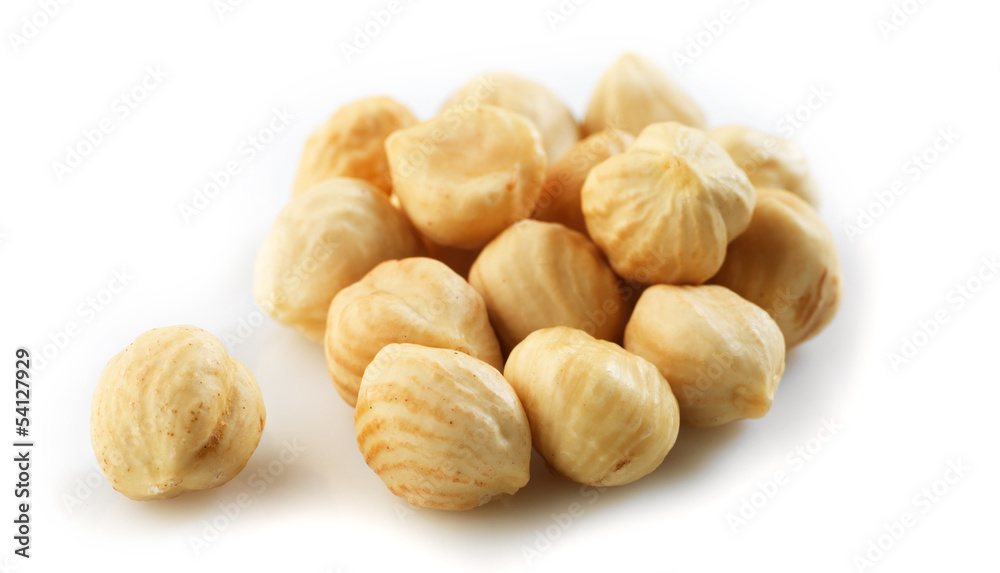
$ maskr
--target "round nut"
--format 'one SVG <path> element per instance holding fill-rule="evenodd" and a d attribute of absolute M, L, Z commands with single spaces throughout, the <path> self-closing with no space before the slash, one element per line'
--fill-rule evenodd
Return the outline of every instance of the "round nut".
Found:
<path fill-rule="evenodd" d="M 441 114 L 427 122 L 395 132 L 385 143 L 393 176 L 394 190 L 410 219 L 423 236 L 441 245 L 470 249 L 481 247 L 507 227 L 531 214 L 540 193 L 546 167 L 546 159 L 538 130 L 521 115 L 488 105 L 483 105 L 470 112 Z"/>
<path fill-rule="evenodd" d="M 295 327 L 313 341 L 323 338 L 330 303 L 337 292 L 359 280 L 376 265 L 385 260 L 415 256 L 421 252 L 420 243 L 404 215 L 391 205 L 387 196 L 372 185 L 357 179 L 336 178 L 327 180 L 293 199 L 282 209 L 262 244 L 254 268 L 254 296 L 259 306 L 276 321 Z"/>
<path fill-rule="evenodd" d="M 388 97 L 369 97 L 348 104 L 339 109 L 326 123 L 311 134 L 305 145 L 293 188 L 293 196 L 303 193 L 320 182 L 333 177 L 345 177 L 361 179 L 370 183 L 388 194 L 393 188 L 384 147 L 385 140 L 394 131 L 417 124 L 417 119 L 405 106 Z"/>
<path fill-rule="evenodd" d="M 730 125 L 717 128 L 708 132 L 710 137 L 722 146 L 744 172 L 755 187 L 770 187 L 783 189 L 793 193 L 815 207 L 819 202 L 819 195 L 804 153 L 800 146 L 791 140 L 763 134 L 744 126 Z"/>
<path fill-rule="evenodd" d="M 92 399 L 91 418 L 91 442 L 101 470 L 115 489 L 133 500 L 169 499 L 186 492 L 211 488 L 225 484 L 244 468 L 259 442 L 265 422 L 265 407 L 257 382 L 244 364 L 230 357 L 219 340 L 204 330 L 191 326 L 174 326 L 147 331 L 109 361 L 102 371 Z"/>
<path fill-rule="evenodd" d="M 705 116 L 696 104 L 651 60 L 633 53 L 627 53 L 620 57 L 600 78 L 590 101 L 583 126 L 585 136 L 611 128 L 620 129 L 637 134 L 651 124 L 672 121 L 702 129 L 706 126 Z"/>
<path fill-rule="evenodd" d="M 679 427 L 678 407 L 669 385 L 654 365 L 612 343 L 595 339 L 582 331 L 564 327 L 536 330 L 513 350 L 506 364 L 504 374 L 517 393 L 527 413 L 535 448 L 556 472 L 576 482 L 598 486 L 623 485 L 643 477 L 659 466 L 675 442 Z"/>
<path fill-rule="evenodd" d="M 498 369 L 502 367 L 502 356 L 482 298 L 467 282 L 441 262 L 426 258 L 411 258 L 381 263 L 360 281 L 340 291 L 330 305 L 325 338 L 325 351 L 327 367 L 339 393 L 351 407 L 356 405 L 358 392 L 365 369 L 381 349 L 389 344 L 405 342 L 460 351 L 479 359 Z"/>
<path fill-rule="evenodd" d="M 763 417 L 769 410 L 785 366 L 784 342 L 780 329 L 766 312 L 726 288 L 711 285 L 695 286 L 658 285 L 649 288 L 641 296 L 625 331 L 625 348 L 653 363 L 669 382 L 679 403 L 681 420 L 687 426 L 716 426 L 738 419 Z"/>
<path fill-rule="evenodd" d="M 800 198 L 786 191 L 774 189 L 758 189 L 758 200 L 751 223 L 745 232 L 730 244 L 726 261 L 712 282 L 728 288 L 767 311 L 776 321 L 784 336 L 786 348 L 790 349 L 816 335 L 832 321 L 839 307 L 843 291 L 840 261 L 832 235 L 815 210 Z"/>
<path fill-rule="evenodd" d="M 464 110 L 484 104 L 496 106 L 522 115 L 531 121 L 540 133 L 549 163 L 560 158 L 579 138 L 579 128 L 569 108 L 549 89 L 539 84 L 509 73 L 495 72 L 476 76 L 456 92 L 442 107 L 441 112 L 461 114 Z"/>
<path fill-rule="evenodd" d="M 358 446 L 368 465 L 394 494 L 419 507 L 449 510 L 467 510 L 483 505 L 505 494 L 513 494 L 528 482 L 531 445 L 527 418 L 515 392 L 497 370 L 487 364 L 461 352 L 409 344 L 390 344 L 381 350 L 366 370 L 361 384 L 355 416 Z"/>
<path fill-rule="evenodd" d="M 549 169 L 539 198 L 534 217 L 539 220 L 560 223 L 571 229 L 586 235 L 587 231 L 580 201 L 580 194 L 586 177 L 594 167 L 610 157 L 623 153 L 634 141 L 634 137 L 629 133 L 618 130 L 606 130 L 590 136 L 576 144 L 558 161 Z"/>
<path fill-rule="evenodd" d="M 644 130 L 627 152 L 607 159 L 592 170 L 586 180 L 581 195 L 582 208 L 590 235 L 606 254 L 613 268 L 623 278 L 643 284 L 700 284 L 714 275 L 723 263 L 727 244 L 749 225 L 756 193 L 746 176 L 719 145 L 713 142 L 704 132 L 672 122 L 651 125 Z"/>
<path fill-rule="evenodd" d="M 559 224 L 526 220 L 506 230 L 486 247 L 474 263 L 470 272 L 470 284 L 484 297 L 490 318 L 506 353 L 531 333 L 542 328 L 566 326 L 583 330 L 600 339 L 619 341 L 628 318 L 628 308 L 617 278 L 598 250 L 586 237 Z"/>

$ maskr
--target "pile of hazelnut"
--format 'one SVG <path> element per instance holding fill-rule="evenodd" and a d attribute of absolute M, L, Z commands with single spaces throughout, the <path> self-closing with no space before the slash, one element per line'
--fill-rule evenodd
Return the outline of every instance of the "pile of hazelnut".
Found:
<path fill-rule="evenodd" d="M 366 462 L 392 492 L 416 506 L 452 510 L 472 509 L 526 485 L 533 446 L 554 472 L 576 482 L 598 486 L 625 485 L 654 471 L 671 451 L 681 426 L 711 426 L 767 414 L 785 368 L 785 351 L 817 335 L 834 317 L 842 295 L 841 269 L 832 236 L 815 211 L 818 193 L 798 145 L 736 125 L 706 130 L 704 114 L 654 63 L 628 53 L 601 76 L 581 125 L 553 92 L 529 80 L 501 72 L 473 78 L 444 104 L 438 115 L 422 123 L 403 105 L 386 97 L 367 98 L 342 107 L 307 140 L 290 200 L 263 241 L 254 271 L 254 299 L 272 318 L 324 343 L 327 368 L 339 394 L 354 408 L 357 442 Z M 129 497 L 150 499 L 223 483 L 243 467 L 258 442 L 265 417 L 253 377 L 220 347 L 178 366 L 183 349 L 163 358 L 145 342 L 127 362 L 119 354 L 104 371 L 94 401 L 92 439 L 108 478 Z M 158 475 L 124 476 L 130 464 L 148 463 L 115 438 L 104 419 L 124 386 L 157 417 L 148 427 L 186 430 L 191 413 L 169 414 L 157 400 L 184 398 L 190 377 L 205 378 L 205 368 L 230 391 L 205 418 L 199 436 L 175 435 L 169 464 L 161 464 Z M 125 379 L 171 364 L 174 390 L 155 394 Z M 245 444 L 241 450 L 214 456 L 227 439 Z M 235 402 L 253 405 L 253 413 L 232 419 Z M 173 338 L 210 336 L 195 328 Z M 221 465 L 214 481 L 205 481 L 213 465 Z M 191 487 L 185 474 L 200 476 Z"/>

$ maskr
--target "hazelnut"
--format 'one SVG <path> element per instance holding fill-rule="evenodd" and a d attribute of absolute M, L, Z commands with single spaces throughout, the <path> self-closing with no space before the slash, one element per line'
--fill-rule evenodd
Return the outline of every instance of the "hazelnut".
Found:
<path fill-rule="evenodd" d="M 295 327 L 313 341 L 323 338 L 330 303 L 337 292 L 359 280 L 381 261 L 414 256 L 421 252 L 419 240 L 403 214 L 393 207 L 385 194 L 370 184 L 357 179 L 335 178 L 326 180 L 308 191 L 293 198 L 280 212 L 261 246 L 254 269 L 254 296 L 259 306 L 276 321 Z"/>
<path fill-rule="evenodd" d="M 533 218 L 540 220 L 560 223 L 573 230 L 587 235 L 587 230 L 580 202 L 580 194 L 586 177 L 594 167 L 610 157 L 623 153 L 634 141 L 634 137 L 629 133 L 618 130 L 606 130 L 587 137 L 575 145 L 548 170 Z"/>
<path fill-rule="evenodd" d="M 452 113 L 459 114 L 464 110 L 484 104 L 496 106 L 522 115 L 532 122 L 541 135 L 545 152 L 550 163 L 560 158 L 579 138 L 579 128 L 570 110 L 556 95 L 547 88 L 534 82 L 509 73 L 495 72 L 480 75 L 472 79 L 447 100 L 441 110 L 442 114 Z"/>
<path fill-rule="evenodd" d="M 755 187 L 771 187 L 784 189 L 797 195 L 804 200 L 814 206 L 818 205 L 819 197 L 815 182 L 812 177 L 803 150 L 792 140 L 764 134 L 743 126 L 729 125 L 713 129 L 708 132 L 710 137 L 722 146 L 744 172 Z"/>
<path fill-rule="evenodd" d="M 749 225 L 756 192 L 746 176 L 723 149 L 700 130 L 669 121 L 648 126 L 625 153 L 611 157 L 594 168 L 587 177 L 581 193 L 582 208 L 589 234 L 607 256 L 614 270 L 623 278 L 643 284 L 699 284 L 714 276 L 724 261 L 727 244 Z"/>
<path fill-rule="evenodd" d="M 515 392 L 499 372 L 491 366 L 461 352 L 409 344 L 390 344 L 381 350 L 366 370 L 360 388 L 355 416 L 358 446 L 367 464 L 394 494 L 419 507 L 449 510 L 467 510 L 483 505 L 505 494 L 513 494 L 528 482 L 531 450 L 530 433 L 524 410 Z"/>
<path fill-rule="evenodd" d="M 657 285 L 649 288 L 641 295 L 625 332 L 625 348 L 655 364 L 671 386 L 679 404 L 681 421 L 690 426 L 716 426 L 738 419 L 763 417 L 769 410 L 785 366 L 784 342 L 780 329 L 766 312 L 726 288 L 712 285 L 692 286 Z"/>
<path fill-rule="evenodd" d="M 620 57 L 600 78 L 589 103 L 583 126 L 585 136 L 610 128 L 622 129 L 636 135 L 650 124 L 673 121 L 704 130 L 706 124 L 705 116 L 695 103 L 651 60 L 633 53 L 627 53 Z"/>
<path fill-rule="evenodd" d="M 495 368 L 502 368 L 502 356 L 482 298 L 467 282 L 441 262 L 426 258 L 409 258 L 382 262 L 358 282 L 340 291 L 334 298 L 330 306 L 325 337 L 325 350 L 327 367 L 338 391 L 348 404 L 355 407 L 359 387 L 365 370 L 379 350 L 391 343 L 404 342 L 461 351 L 486 362 Z"/>
<path fill-rule="evenodd" d="M 93 396 L 91 412 L 91 441 L 101 470 L 115 489 L 133 500 L 168 499 L 187 492 L 220 486 L 232 479 L 244 468 L 259 442 L 265 422 L 265 407 L 257 382 L 244 364 L 230 357 L 219 340 L 204 330 L 191 326 L 174 326 L 147 331 L 109 361 L 102 371 Z"/>
<path fill-rule="evenodd" d="M 806 202 L 790 192 L 776 189 L 759 189 L 757 204 L 750 224 L 746 231 L 730 244 L 725 262 L 711 282 L 728 288 L 767 311 L 776 321 L 784 336 L 786 347 L 790 349 L 816 335 L 832 321 L 839 307 L 843 292 L 842 276 L 838 253 L 832 235 L 815 210 Z"/>
<path fill-rule="evenodd" d="M 353 102 L 342 107 L 323 125 L 311 134 L 305 145 L 293 188 L 293 196 L 300 194 L 324 180 L 335 177 L 349 177 L 367 181 L 387 194 L 393 189 L 384 147 L 385 139 L 396 130 L 416 124 L 417 119 L 405 106 L 388 97 L 370 97 Z"/>
<path fill-rule="evenodd" d="M 617 279 L 599 251 L 585 236 L 556 223 L 526 220 L 504 231 L 483 250 L 470 270 L 470 284 L 483 295 L 491 321 L 506 353 L 532 332 L 546 327 L 565 326 L 581 329 L 600 339 L 619 341 L 628 317 L 628 309 Z"/>
<path fill-rule="evenodd" d="M 395 192 L 410 219 L 423 236 L 440 245 L 472 249 L 483 246 L 505 228 L 531 214 L 540 193 L 546 167 L 546 159 L 538 130 L 524 116 L 492 106 L 484 105 L 462 115 L 446 113 L 421 124 L 395 132 L 385 143 L 392 172 Z"/>
<path fill-rule="evenodd" d="M 565 327 L 537 330 L 522 341 L 512 352 L 503 373 L 517 393 L 527 413 L 534 446 L 556 472 L 576 482 L 598 486 L 622 485 L 632 482 L 648 474 L 658 467 L 675 442 L 679 425 L 678 406 L 669 385 L 654 365 L 612 343 L 595 339 L 583 331 Z"/>

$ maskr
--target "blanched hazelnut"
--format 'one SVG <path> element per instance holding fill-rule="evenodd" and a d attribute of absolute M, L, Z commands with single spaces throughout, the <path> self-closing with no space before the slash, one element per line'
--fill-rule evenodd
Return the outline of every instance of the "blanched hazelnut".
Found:
<path fill-rule="evenodd" d="M 559 159 L 579 138 L 579 127 L 568 107 L 549 89 L 534 82 L 509 73 L 493 72 L 475 77 L 456 92 L 442 107 L 441 114 L 456 113 L 484 104 L 496 106 L 522 115 L 532 122 L 541 135 L 549 164 Z"/>
<path fill-rule="evenodd" d="M 546 159 L 538 130 L 521 115 L 492 106 L 483 105 L 468 113 L 442 114 L 426 122 L 396 132 L 386 141 L 386 149 L 393 176 L 394 188 L 407 215 L 422 235 L 440 245 L 471 249 L 483 246 L 505 228 L 531 214 L 539 195 L 546 168 Z"/>
<path fill-rule="evenodd" d="M 265 421 L 265 408 L 257 382 L 243 363 L 230 357 L 219 340 L 204 330 L 191 326 L 174 326 L 147 331 L 109 361 L 102 371 L 93 396 L 91 414 L 91 440 L 101 470 L 116 490 L 135 500 L 168 499 L 187 492 L 220 486 L 232 479 L 243 469 L 259 443 Z"/>
<path fill-rule="evenodd" d="M 713 285 L 693 286 L 656 285 L 647 289 L 641 296 L 625 331 L 625 349 L 654 363 L 670 384 L 679 404 L 682 424 L 696 426 L 713 426 L 744 418 L 760 418 L 769 411 L 785 365 L 784 341 L 780 329 L 765 311 L 725 288 Z"/>
<path fill-rule="evenodd" d="M 582 331 L 564 327 L 536 330 L 512 351 L 503 374 L 514 388 L 528 416 L 534 446 L 556 472 L 576 482 L 598 486 L 622 485 L 632 482 L 648 474 L 659 466 L 676 440 L 679 424 L 677 403 L 667 382 L 652 364 L 612 343 L 595 339 Z"/>
<path fill-rule="evenodd" d="M 567 326 L 584 330 L 595 337 L 612 341 L 620 340 L 629 312 L 619 281 L 598 250 L 586 237 L 559 224 L 527 220 L 508 229 L 486 246 L 471 268 L 470 284 L 483 295 L 492 322 L 504 350 L 508 352 L 531 332 L 552 326 Z"/>
<path fill-rule="evenodd" d="M 391 205 L 388 197 L 374 186 L 357 179 L 335 178 L 326 180 L 308 191 L 293 198 L 280 212 L 261 246 L 254 269 L 254 297 L 260 307 L 275 320 L 294 327 L 311 339 L 318 340 L 323 337 L 330 302 L 339 291 L 359 280 L 381 261 L 418 255 L 421 251 L 419 240 L 404 215 Z"/>
<path fill-rule="evenodd" d="M 787 348 L 791 348 L 815 336 L 832 321 L 839 307 L 843 292 L 843 286 L 840 261 L 832 235 L 815 210 L 800 198 L 786 191 L 774 189 L 758 189 L 758 201 L 750 225 L 744 233 L 730 244 L 725 263 L 711 282 L 725 286 L 768 312 L 781 328 Z"/>
<path fill-rule="evenodd" d="M 527 419 L 517 395 L 500 373 L 490 365 L 457 351 L 406 344 L 390 344 L 381 350 L 366 370 L 361 385 L 354 417 L 358 446 L 367 464 L 394 494 L 419 507 L 449 510 L 467 510 L 483 505 L 505 494 L 513 494 L 528 482 L 531 445 Z"/>
<path fill-rule="evenodd" d="M 728 125 L 708 131 L 710 137 L 722 146 L 744 172 L 755 187 L 770 187 L 783 189 L 793 193 L 814 206 L 818 205 L 819 197 L 815 182 L 812 177 L 803 151 L 794 141 L 761 133 L 744 126 Z"/>
<path fill-rule="evenodd" d="M 393 189 L 384 147 L 385 140 L 393 132 L 417 123 L 417 119 L 405 106 L 388 97 L 369 97 L 348 104 L 339 109 L 327 122 L 311 134 L 305 145 L 293 188 L 293 196 L 300 194 L 324 180 L 335 177 L 357 178 L 369 182 L 387 194 Z"/>
<path fill-rule="evenodd" d="M 627 53 L 620 57 L 601 77 L 591 98 L 584 121 L 584 135 L 590 135 L 610 128 L 621 129 L 636 135 L 651 124 L 674 121 L 696 128 L 704 129 L 706 125 L 705 116 L 696 104 L 651 60 L 633 53 Z"/>
<path fill-rule="evenodd" d="M 643 284 L 699 284 L 714 276 L 724 261 L 727 244 L 749 225 L 755 199 L 755 190 L 745 175 L 722 148 L 701 131 L 671 122 L 654 124 L 646 128 L 626 152 L 608 159 L 595 167 L 587 177 L 581 195 L 582 208 L 589 234 L 607 256 L 614 270 L 623 278 Z"/>
<path fill-rule="evenodd" d="M 577 143 L 558 161 L 550 167 L 545 179 L 534 217 L 539 220 L 560 223 L 573 230 L 588 235 L 580 201 L 580 194 L 587 176 L 594 167 L 610 157 L 623 153 L 634 141 L 634 137 L 629 133 L 618 130 L 606 130 L 594 134 Z"/>
<path fill-rule="evenodd" d="M 413 343 L 425 346 L 458 350 L 484 361 L 497 369 L 502 368 L 502 356 L 482 298 L 467 282 L 442 263 L 428 258 L 409 258 L 381 263 L 358 282 L 340 291 L 334 298 L 330 306 L 325 337 L 325 351 L 328 370 L 340 394 L 348 404 L 355 407 L 358 391 L 365 369 L 381 349 L 391 343 Z"/>

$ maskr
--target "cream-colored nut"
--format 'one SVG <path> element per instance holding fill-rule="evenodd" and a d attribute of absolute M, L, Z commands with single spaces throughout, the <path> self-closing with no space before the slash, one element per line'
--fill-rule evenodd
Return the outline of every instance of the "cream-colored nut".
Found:
<path fill-rule="evenodd" d="M 620 341 L 630 308 L 623 297 L 626 285 L 616 277 L 597 248 L 584 236 L 559 224 L 526 220 L 504 231 L 483 250 L 470 271 L 470 283 L 485 299 L 490 318 L 506 353 L 531 333 L 542 328 L 566 326 L 583 330 L 598 338 L 615 342 Z"/>
<path fill-rule="evenodd" d="M 442 107 L 441 113 L 461 115 L 464 111 L 484 104 L 496 106 L 522 115 L 531 121 L 540 132 L 549 163 L 556 162 L 579 138 L 579 127 L 569 108 L 548 88 L 510 73 L 494 72 L 475 77 L 456 92 Z"/>
<path fill-rule="evenodd" d="M 583 331 L 564 327 L 536 330 L 512 351 L 503 374 L 514 388 L 527 413 L 535 448 L 556 472 L 576 482 L 598 486 L 607 486 L 627 484 L 647 475 L 659 466 L 675 442 L 679 426 L 678 406 L 668 383 L 652 364 L 612 343 L 595 339 Z"/>
<path fill-rule="evenodd" d="M 326 363 L 337 390 L 348 404 L 355 407 L 359 387 L 366 368 L 382 348 L 392 343 L 409 343 L 461 351 L 500 369 L 503 363 L 497 338 L 490 324 L 485 303 L 480 295 L 463 279 L 441 262 L 427 258 L 409 258 L 381 263 L 360 281 L 340 291 L 330 305 L 325 340 Z"/>
<path fill-rule="evenodd" d="M 738 125 L 729 125 L 709 130 L 709 136 L 723 147 L 746 174 L 755 187 L 770 187 L 783 189 L 793 193 L 815 207 L 819 202 L 819 195 L 804 153 L 800 146 L 791 140 L 761 133 L 747 127 Z"/>
<path fill-rule="evenodd" d="M 368 465 L 394 494 L 419 507 L 449 510 L 467 510 L 483 505 L 505 494 L 513 494 L 528 482 L 531 445 L 527 417 L 515 392 L 499 372 L 491 366 L 461 352 L 409 344 L 390 344 L 381 350 L 366 370 L 361 384 L 355 416 L 358 447 Z"/>
<path fill-rule="evenodd" d="M 417 119 L 405 106 L 387 97 L 370 97 L 353 102 L 342 107 L 323 125 L 311 134 L 305 145 L 293 188 L 293 196 L 304 192 L 324 180 L 335 177 L 347 177 L 365 180 L 388 194 L 393 188 L 384 147 L 385 140 L 392 132 L 417 124 Z"/>
<path fill-rule="evenodd" d="M 644 130 L 627 152 L 608 159 L 590 171 L 581 193 L 582 208 L 590 235 L 606 254 L 613 268 L 623 278 L 643 284 L 699 284 L 714 276 L 724 261 L 727 245 L 749 225 L 755 199 L 755 190 L 745 175 L 722 148 L 701 131 L 673 122 L 650 125 Z"/>
<path fill-rule="evenodd" d="M 459 114 L 444 113 L 424 123 L 395 132 L 385 143 L 393 177 L 394 189 L 414 226 L 427 238 L 441 245 L 471 249 L 483 246 L 508 226 L 529 216 L 533 211 L 540 192 L 546 169 L 546 159 L 538 130 L 524 116 L 492 106 L 482 105 L 473 110 Z"/>
<path fill-rule="evenodd" d="M 265 407 L 257 382 L 244 364 L 230 357 L 221 342 L 209 333 L 194 326 L 174 326 L 147 331 L 109 361 L 102 371 L 92 399 L 91 418 L 91 442 L 101 470 L 115 489 L 133 500 L 169 499 L 187 492 L 220 486 L 232 479 L 244 468 L 259 442 L 265 423 Z"/>
<path fill-rule="evenodd" d="M 359 280 L 376 265 L 385 260 L 415 256 L 421 253 L 420 242 L 404 215 L 390 204 L 389 198 L 374 186 L 357 179 L 336 178 L 326 180 L 308 191 L 295 197 L 282 209 L 262 244 L 255 264 L 253 293 L 258 305 L 275 320 L 294 327 L 314 341 L 323 337 L 330 302 L 339 291 Z"/>
<path fill-rule="evenodd" d="M 669 382 L 678 401 L 682 424 L 694 426 L 716 426 L 738 419 L 763 417 L 769 410 L 785 366 L 784 342 L 780 329 L 766 312 L 727 289 L 715 285 L 687 286 L 658 285 L 649 288 L 641 296 L 625 331 L 625 348 L 653 363 Z"/>
<path fill-rule="evenodd" d="M 799 197 L 786 191 L 774 189 L 759 189 L 757 204 L 749 228 L 730 245 L 725 263 L 711 282 L 725 286 L 768 312 L 781 328 L 788 350 L 816 335 L 832 321 L 840 305 L 843 289 L 840 261 L 832 235 L 815 210 Z"/>
<path fill-rule="evenodd" d="M 706 123 L 705 116 L 696 104 L 654 62 L 638 54 L 628 53 L 620 57 L 601 77 L 590 100 L 583 125 L 585 136 L 610 128 L 622 129 L 631 133 L 638 134 L 650 124 L 673 121 L 704 130 Z"/>
<path fill-rule="evenodd" d="M 580 194 L 586 177 L 593 168 L 608 158 L 623 153 L 634 141 L 634 137 L 629 133 L 618 130 L 606 130 L 590 136 L 576 144 L 558 161 L 550 167 L 545 179 L 534 217 L 539 220 L 561 223 L 569 228 L 584 234 L 588 233 L 581 207 Z"/>

